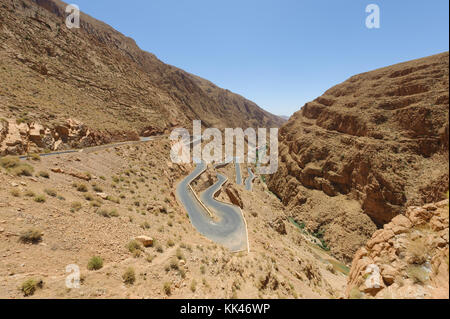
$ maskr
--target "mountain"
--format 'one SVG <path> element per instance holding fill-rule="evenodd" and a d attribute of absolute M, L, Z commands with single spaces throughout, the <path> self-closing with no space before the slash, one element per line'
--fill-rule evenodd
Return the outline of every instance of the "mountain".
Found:
<path fill-rule="evenodd" d="M 199 119 L 208 127 L 277 127 L 283 123 L 282 119 L 265 111 L 252 102 L 227 90 L 222 89 L 210 82 L 162 62 L 152 54 L 141 50 L 132 39 L 125 36 L 104 23 L 82 13 L 80 29 L 68 29 L 65 24 L 65 3 L 57 0 L 12 0 L 2 2 L 0 9 L 0 91 L 0 118 L 3 118 L 0 136 L 10 135 L 8 145 L 0 145 L 3 154 L 29 152 L 37 148 L 61 148 L 76 147 L 83 138 L 82 144 L 100 144 L 118 140 L 137 139 L 137 135 L 149 135 L 163 133 L 176 126 L 191 128 L 193 119 Z M 81 123 L 83 134 L 72 142 L 62 139 L 58 132 L 72 129 L 65 121 L 69 118 Z M 32 130 L 46 138 L 47 143 L 34 143 L 28 134 Z M 33 123 L 44 126 L 35 130 Z M 17 126 L 13 123 L 25 125 Z"/>
<path fill-rule="evenodd" d="M 449 100 L 448 90 L 449 56 L 448 52 L 356 75 L 327 91 L 315 100 L 306 104 L 280 128 L 280 164 L 277 173 L 268 178 L 268 186 L 289 208 L 291 216 L 299 223 L 306 223 L 307 227 L 319 234 L 329 243 L 334 254 L 349 262 L 357 249 L 368 240 L 375 230 L 387 223 L 395 216 L 404 212 L 407 206 L 423 204 L 443 200 L 448 187 L 448 122 Z"/>

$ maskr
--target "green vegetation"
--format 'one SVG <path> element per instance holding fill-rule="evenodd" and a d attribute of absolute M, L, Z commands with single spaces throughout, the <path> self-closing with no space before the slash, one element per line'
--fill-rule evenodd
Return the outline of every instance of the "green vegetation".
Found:
<path fill-rule="evenodd" d="M 195 279 L 193 279 L 191 283 L 191 284 L 190 288 L 193 293 L 197 290 L 196 289 L 197 283 Z"/>
<path fill-rule="evenodd" d="M 141 251 L 143 251 L 143 249 L 141 245 L 138 241 L 134 240 L 131 240 L 127 245 L 127 249 L 135 256 L 137 257 L 140 256 Z"/>
<path fill-rule="evenodd" d="M 42 232 L 36 229 L 32 228 L 22 233 L 21 234 L 19 238 L 20 241 L 24 243 L 30 243 L 35 244 L 39 243 L 42 239 L 43 234 L 42 233 Z"/>
<path fill-rule="evenodd" d="M 10 174 L 11 173 L 16 176 L 32 176 L 34 169 L 30 164 L 24 163 L 20 161 L 19 157 L 11 156 L 5 156 L 0 159 L 0 166 L 7 170 Z"/>
<path fill-rule="evenodd" d="M 163 288 L 164 293 L 169 296 L 171 295 L 171 284 L 169 282 L 165 282 Z"/>
<path fill-rule="evenodd" d="M 34 161 L 40 161 L 41 159 L 40 155 L 36 153 L 34 153 L 29 155 L 28 155 L 27 159 L 30 159 Z"/>
<path fill-rule="evenodd" d="M 72 202 L 71 205 L 71 212 L 79 211 L 82 207 L 82 204 L 79 202 Z"/>
<path fill-rule="evenodd" d="M 417 265 L 410 265 L 406 270 L 408 277 L 418 284 L 424 284 L 428 281 L 429 277 L 429 273 L 428 272 L 423 266 Z"/>
<path fill-rule="evenodd" d="M 350 292 L 349 295 L 350 299 L 360 299 L 364 296 L 363 295 L 359 290 L 358 288 L 354 287 L 353 287 Z"/>
<path fill-rule="evenodd" d="M 28 279 L 20 286 L 20 289 L 23 293 L 25 297 L 33 295 L 36 291 L 38 289 L 42 289 L 43 285 L 43 281 L 42 280 Z"/>
<path fill-rule="evenodd" d="M 88 270 L 98 270 L 102 268 L 103 266 L 103 260 L 102 258 L 98 256 L 93 256 L 89 261 L 87 266 Z"/>
<path fill-rule="evenodd" d="M 55 190 L 51 189 L 45 189 L 44 192 L 48 195 L 52 197 L 56 197 L 57 196 L 57 192 Z"/>
<path fill-rule="evenodd" d="M 40 171 L 38 174 L 38 176 L 44 178 L 49 179 L 50 177 L 48 172 L 44 171 Z"/>
<path fill-rule="evenodd" d="M 43 195 L 37 195 L 34 197 L 34 201 L 38 203 L 42 203 L 46 202 L 46 197 Z"/>
<path fill-rule="evenodd" d="M 125 284 L 130 285 L 134 284 L 134 283 L 136 279 L 135 272 L 133 268 L 131 267 L 127 269 L 122 276 L 122 278 Z"/>
<path fill-rule="evenodd" d="M 103 209 L 99 209 L 101 210 L 97 210 L 97 214 L 101 215 L 101 216 L 109 218 L 114 217 L 118 217 L 119 215 L 119 214 L 116 209 L 109 210 Z"/>
<path fill-rule="evenodd" d="M 73 183 L 72 186 L 77 189 L 77 191 L 86 193 L 87 191 L 88 193 L 88 189 L 87 186 L 83 184 Z"/>

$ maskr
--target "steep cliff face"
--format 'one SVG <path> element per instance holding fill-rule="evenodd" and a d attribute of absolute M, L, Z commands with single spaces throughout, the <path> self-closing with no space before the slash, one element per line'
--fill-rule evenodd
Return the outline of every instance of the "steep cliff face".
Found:
<path fill-rule="evenodd" d="M 161 133 L 175 126 L 192 127 L 192 119 L 201 119 L 206 126 L 225 127 L 278 127 L 284 120 L 263 110 L 251 101 L 177 68 L 163 63 L 150 53 L 140 50 L 134 41 L 116 31 L 109 26 L 81 13 L 81 29 L 68 29 L 65 25 L 65 4 L 57 0 L 9 0 L 1 2 L 0 9 L 0 117 L 26 123 L 36 122 L 52 128 L 63 124 L 69 118 L 77 119 L 99 134 L 115 136 L 144 135 Z"/>
<path fill-rule="evenodd" d="M 291 209 L 293 217 L 304 222 L 314 230 L 322 229 L 334 252 L 349 261 L 358 247 L 372 234 L 376 226 L 382 226 L 410 205 L 418 205 L 443 199 L 448 186 L 448 112 L 449 108 L 448 85 L 448 52 L 437 55 L 408 62 L 357 75 L 325 92 L 323 96 L 307 104 L 290 118 L 280 131 L 280 166 L 276 174 L 268 178 L 269 188 L 281 198 Z"/>
<path fill-rule="evenodd" d="M 353 261 L 346 292 L 347 297 L 354 298 L 433 298 L 449 298 L 449 213 L 448 200 L 432 204 L 428 204 L 422 207 L 409 207 L 404 215 L 398 215 L 389 223 L 384 225 L 384 229 L 378 230 L 363 248 L 359 249 Z"/>

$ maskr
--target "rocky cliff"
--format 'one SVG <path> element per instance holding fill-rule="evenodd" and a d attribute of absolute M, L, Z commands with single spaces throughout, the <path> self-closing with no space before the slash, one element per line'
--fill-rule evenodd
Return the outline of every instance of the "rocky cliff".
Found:
<path fill-rule="evenodd" d="M 330 244 L 332 252 L 350 262 L 355 251 L 380 227 L 411 205 L 419 205 L 443 199 L 448 187 L 448 112 L 449 108 L 448 83 L 449 52 L 396 65 L 357 75 L 330 89 L 317 99 L 304 105 L 280 130 L 280 166 L 276 174 L 268 178 L 269 189 L 277 194 L 291 210 L 292 217 L 307 224 L 312 231 L 320 231 Z"/>
<path fill-rule="evenodd" d="M 68 117 L 80 121 L 89 129 L 107 140 L 123 140 L 130 136 L 160 134 L 176 126 L 191 127 L 194 119 L 201 119 L 205 126 L 226 127 L 278 127 L 284 120 L 261 109 L 254 103 L 236 94 L 218 87 L 208 81 L 161 62 L 152 54 L 141 50 L 133 40 L 119 33 L 109 26 L 81 13 L 81 29 L 68 29 L 65 24 L 65 4 L 57 0 L 7 0 L 0 3 L 0 117 L 12 122 L 23 123 L 30 127 L 31 123 L 37 123 L 51 130 L 66 123 Z"/>
<path fill-rule="evenodd" d="M 357 252 L 351 268 L 346 294 L 351 298 L 409 298 L 413 299 L 420 298 L 449 298 L 449 213 L 448 200 L 432 204 L 428 204 L 422 207 L 409 207 L 404 215 L 398 215 L 389 223 L 375 233 L 365 246 Z"/>

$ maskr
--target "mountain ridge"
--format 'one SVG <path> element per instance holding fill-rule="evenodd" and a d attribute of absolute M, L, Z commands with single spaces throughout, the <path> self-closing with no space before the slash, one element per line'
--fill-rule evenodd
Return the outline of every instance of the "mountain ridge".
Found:
<path fill-rule="evenodd" d="M 161 134 L 175 127 L 192 128 L 192 120 L 201 120 L 206 127 L 277 127 L 283 123 L 282 119 L 262 109 L 254 103 L 236 94 L 220 88 L 208 81 L 160 61 L 154 54 L 141 50 L 133 39 L 127 37 L 106 24 L 81 12 L 79 29 L 68 29 L 65 25 L 65 3 L 58 0 L 12 0 L 1 5 L 0 30 L 1 81 L 0 118 L 30 124 L 36 122 L 51 130 L 63 124 L 69 118 L 80 121 L 101 138 L 97 139 L 98 143 L 123 140 L 132 136 Z M 24 143 L 28 143 L 26 136 Z"/>

